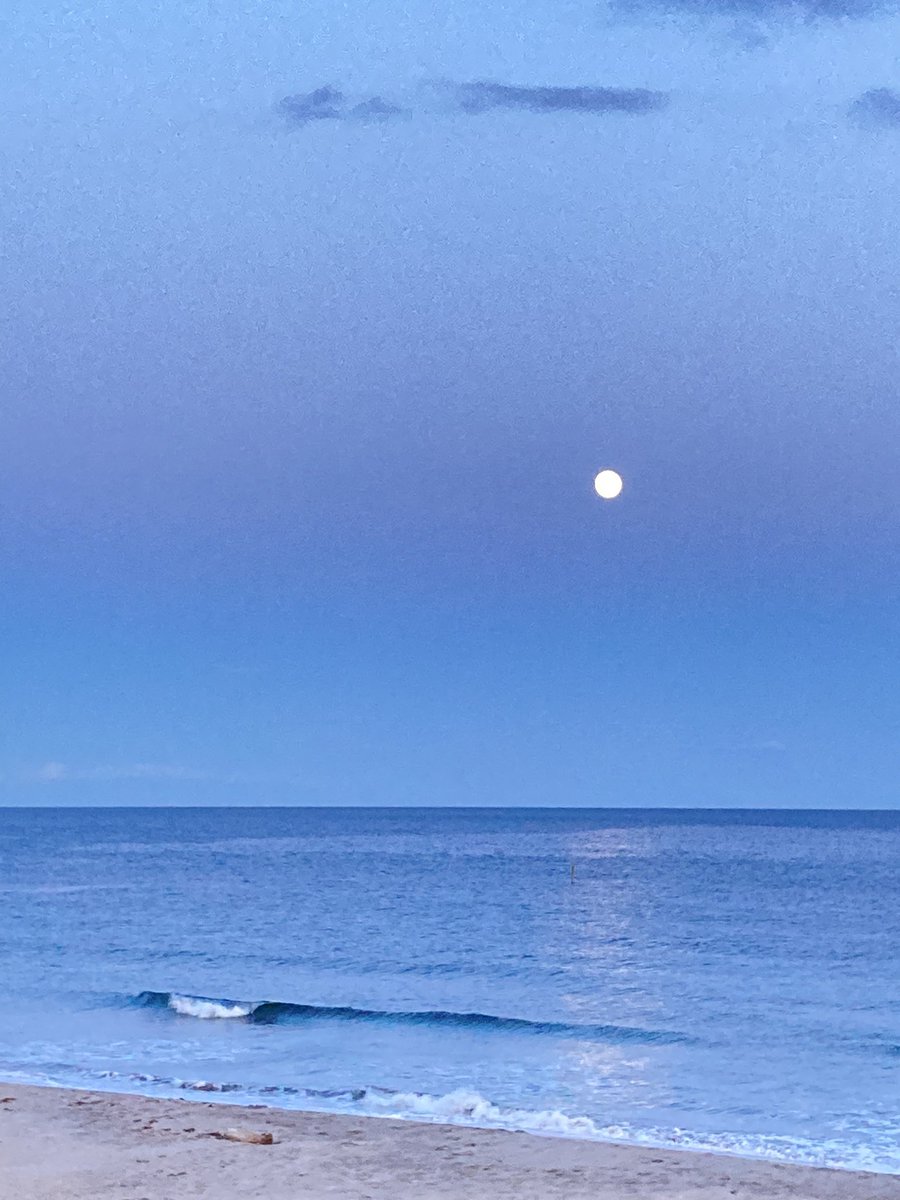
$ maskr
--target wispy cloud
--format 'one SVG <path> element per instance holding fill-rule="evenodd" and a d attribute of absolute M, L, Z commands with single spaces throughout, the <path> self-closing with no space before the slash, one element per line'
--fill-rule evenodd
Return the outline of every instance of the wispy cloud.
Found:
<path fill-rule="evenodd" d="M 883 87 L 868 90 L 855 100 L 850 109 L 851 118 L 862 124 L 886 126 L 900 128 L 900 92 Z"/>
<path fill-rule="evenodd" d="M 752 738 L 740 738 L 719 742 L 708 742 L 701 739 L 682 742 L 682 749 L 693 752 L 711 753 L 730 757 L 736 754 L 746 755 L 748 754 L 765 756 L 786 754 L 790 749 L 787 743 L 777 738 Z"/>
<path fill-rule="evenodd" d="M 112 782 L 118 781 L 155 780 L 207 782 L 233 780 L 235 776 L 225 776 L 212 772 L 178 765 L 149 763 L 119 764 L 104 764 L 81 767 L 72 766 L 58 761 L 50 761 L 23 773 L 26 781 L 49 784 L 79 781 Z"/>
<path fill-rule="evenodd" d="M 290 124 L 303 126 L 320 121 L 381 121 L 414 113 L 455 112 L 473 116 L 495 109 L 519 110 L 540 114 L 572 113 L 586 115 L 626 114 L 641 115 L 666 107 L 669 98 L 666 93 L 647 89 L 597 86 L 516 86 L 483 81 L 470 82 L 442 82 L 421 88 L 412 108 L 389 101 L 378 95 L 354 101 L 333 86 L 325 85 L 310 92 L 287 96 L 277 105 L 281 114 Z"/>
<path fill-rule="evenodd" d="M 661 12 L 671 16 L 685 14 L 712 19 L 726 17 L 746 18 L 771 25 L 783 22 L 791 23 L 799 21 L 806 23 L 864 19 L 897 12 L 899 7 L 897 0 L 610 0 L 610 7 L 615 12 L 637 17 Z"/>

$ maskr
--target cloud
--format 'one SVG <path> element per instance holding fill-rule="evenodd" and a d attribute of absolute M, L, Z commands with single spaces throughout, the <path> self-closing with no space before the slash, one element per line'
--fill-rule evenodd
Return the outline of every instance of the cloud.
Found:
<path fill-rule="evenodd" d="M 542 114 L 572 113 L 589 115 L 622 114 L 643 114 L 663 108 L 669 101 L 666 93 L 639 88 L 585 86 L 573 87 L 549 86 L 517 86 L 481 81 L 462 83 L 442 83 L 420 88 L 414 110 L 420 113 L 454 112 L 476 115 L 495 109 L 519 110 Z M 287 96 L 279 102 L 278 110 L 290 124 L 304 126 L 316 121 L 381 121 L 410 114 L 411 110 L 377 95 L 353 103 L 340 91 L 328 84 L 310 92 Z"/>
<path fill-rule="evenodd" d="M 664 93 L 643 89 L 586 86 L 576 87 L 542 86 L 514 86 L 485 82 L 456 84 L 456 95 L 460 108 L 465 112 L 478 113 L 497 108 L 518 109 L 541 113 L 570 112 L 596 114 L 615 113 L 642 114 L 664 107 L 669 99 Z"/>
<path fill-rule="evenodd" d="M 304 125 L 311 122 L 325 120 L 382 120 L 404 114 L 403 108 L 385 101 L 381 96 L 374 96 L 351 105 L 344 94 L 331 86 L 325 85 L 310 92 L 285 97 L 278 106 L 283 116 L 293 124 Z"/>
<path fill-rule="evenodd" d="M 848 19 L 864 19 L 895 12 L 898 8 L 897 0 L 610 0 L 610 7 L 613 12 L 631 17 L 639 17 L 648 13 L 661 12 L 671 16 L 682 14 L 711 18 L 733 17 L 746 18 L 766 23 L 791 22 L 840 21 Z"/>
<path fill-rule="evenodd" d="M 882 87 L 866 91 L 851 105 L 850 112 L 851 118 L 862 124 L 886 126 L 900 128 L 900 92 Z"/>
<path fill-rule="evenodd" d="M 323 86 L 309 93 L 285 97 L 280 104 L 281 111 L 292 120 L 302 123 L 314 120 L 337 119 L 344 115 L 344 95 L 330 86 Z"/>
<path fill-rule="evenodd" d="M 68 769 L 64 764 L 57 762 L 47 762 L 37 769 L 33 774 L 33 779 L 39 782 L 54 782 L 64 780 L 69 777 Z"/>
<path fill-rule="evenodd" d="M 719 747 L 722 752 L 759 755 L 779 755 L 788 752 L 788 745 L 782 740 L 775 738 L 762 738 L 736 741 L 730 744 Z"/>
<path fill-rule="evenodd" d="M 379 96 L 375 96 L 355 105 L 350 111 L 349 116 L 356 119 L 383 119 L 407 114 L 405 109 L 389 103 Z"/>
<path fill-rule="evenodd" d="M 144 763 L 121 765 L 104 764 L 87 767 L 73 767 L 57 761 L 50 761 L 24 774 L 30 782 L 49 783 L 80 781 L 91 781 L 108 782 L 134 780 L 209 781 L 223 778 L 213 773 L 176 765 Z"/>

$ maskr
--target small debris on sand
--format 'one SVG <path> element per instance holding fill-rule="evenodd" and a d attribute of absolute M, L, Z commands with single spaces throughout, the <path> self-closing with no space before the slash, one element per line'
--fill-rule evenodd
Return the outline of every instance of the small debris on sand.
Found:
<path fill-rule="evenodd" d="M 274 1139 L 271 1132 L 264 1132 L 234 1129 L 230 1129 L 223 1131 L 215 1131 L 209 1132 L 205 1136 L 218 1139 L 251 1144 L 268 1145 L 274 1144 Z"/>

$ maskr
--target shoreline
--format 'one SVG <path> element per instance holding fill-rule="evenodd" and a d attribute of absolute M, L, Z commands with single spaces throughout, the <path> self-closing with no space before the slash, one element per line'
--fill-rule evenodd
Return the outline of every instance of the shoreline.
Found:
<path fill-rule="evenodd" d="M 665 1149 L 377 1116 L 311 1112 L 179 1097 L 171 1099 L 118 1092 L 0 1083 L 0 1194 L 23 1200 L 91 1200 L 109 1193 L 126 1200 L 189 1200 L 210 1194 L 218 1199 L 313 1200 L 428 1200 L 553 1200 L 727 1200 L 900 1200 L 900 1175 L 794 1164 L 690 1149 Z M 224 1140 L 220 1135 L 231 1130 L 272 1135 L 272 1146 Z"/>

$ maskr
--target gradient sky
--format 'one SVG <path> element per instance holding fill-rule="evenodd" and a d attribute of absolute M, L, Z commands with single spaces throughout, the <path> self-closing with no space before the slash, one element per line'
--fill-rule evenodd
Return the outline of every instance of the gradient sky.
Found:
<path fill-rule="evenodd" d="M 386 0 L 346 8 L 325 0 L 84 0 L 12 0 L 1 19 L 3 331 L 0 371 L 0 791 L 4 803 L 478 804 L 895 807 L 900 803 L 900 277 L 898 9 L 836 0 L 823 4 L 634 5 L 610 10 L 588 0 L 513 5 Z M 539 90 L 527 104 L 470 112 L 458 100 L 478 81 L 533 87 L 647 88 L 662 95 L 644 112 L 545 111 Z M 329 85 L 347 96 L 332 119 L 290 120 L 278 102 Z M 621 470 L 627 489 L 614 504 L 597 500 L 591 478 L 602 465 Z M 376 95 L 400 112 L 368 121 L 350 111 Z"/>

